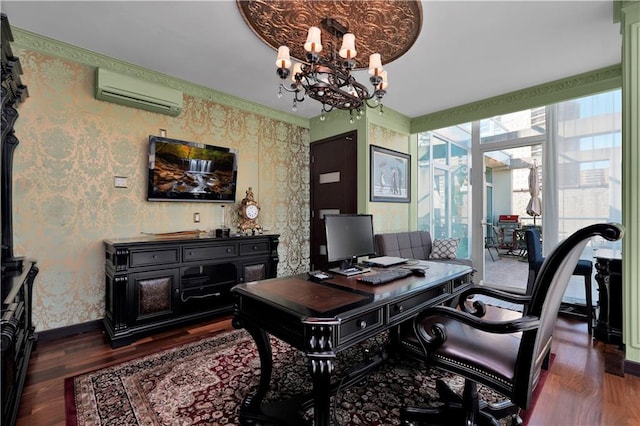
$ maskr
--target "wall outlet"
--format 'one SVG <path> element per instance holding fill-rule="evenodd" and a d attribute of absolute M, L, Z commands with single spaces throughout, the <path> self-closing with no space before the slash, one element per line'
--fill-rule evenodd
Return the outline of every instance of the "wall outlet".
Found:
<path fill-rule="evenodd" d="M 197 213 L 197 212 L 193 214 L 193 219 L 194 223 L 199 223 L 200 221 L 200 213 Z"/>
<path fill-rule="evenodd" d="M 114 186 L 117 188 L 127 188 L 127 178 L 125 177 L 119 176 L 115 176 L 114 179 Z"/>

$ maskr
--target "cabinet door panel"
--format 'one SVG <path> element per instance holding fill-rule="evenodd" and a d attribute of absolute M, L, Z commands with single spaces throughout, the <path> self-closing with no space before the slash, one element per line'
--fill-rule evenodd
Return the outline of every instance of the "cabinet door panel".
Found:
<path fill-rule="evenodd" d="M 242 269 L 242 276 L 239 282 L 249 282 L 262 280 L 267 278 L 267 265 L 264 261 L 259 263 L 249 264 L 243 264 Z"/>
<path fill-rule="evenodd" d="M 134 322 L 137 323 L 153 320 L 157 320 L 161 317 L 170 316 L 174 313 L 175 309 L 174 293 L 179 281 L 179 271 L 176 269 L 164 270 L 132 274 L 133 298 L 130 312 L 134 313 Z"/>

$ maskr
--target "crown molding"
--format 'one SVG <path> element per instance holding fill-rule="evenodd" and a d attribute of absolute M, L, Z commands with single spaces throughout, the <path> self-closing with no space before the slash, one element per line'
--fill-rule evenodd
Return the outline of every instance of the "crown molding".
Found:
<path fill-rule="evenodd" d="M 551 104 L 604 91 L 620 88 L 622 84 L 622 66 L 618 64 L 589 72 L 520 90 L 415 118 L 411 122 L 411 133 L 417 133 L 495 116 L 512 112 Z"/>
<path fill-rule="evenodd" d="M 383 113 L 380 115 L 378 108 L 367 108 L 366 116 L 368 123 L 380 125 L 388 129 L 395 131 L 399 133 L 410 134 L 411 128 L 411 119 L 403 114 L 393 109 L 383 105 Z"/>
<path fill-rule="evenodd" d="M 410 133 L 417 133 L 524 109 L 545 105 L 573 98 L 620 87 L 622 80 L 622 69 L 620 64 L 494 97 L 411 119 Z M 13 31 L 15 47 L 32 50 L 91 67 L 108 69 L 179 90 L 188 95 L 212 101 L 234 108 L 308 129 L 311 125 L 311 120 L 283 112 L 212 89 L 141 67 L 69 44 L 14 27 Z"/>
<path fill-rule="evenodd" d="M 11 45 L 24 49 L 32 50 L 90 67 L 107 69 L 168 87 L 179 90 L 188 95 L 208 100 L 230 107 L 305 128 L 311 127 L 308 119 L 269 108 L 259 104 L 161 73 L 85 49 L 40 35 L 18 28 L 12 27 L 14 41 Z"/>

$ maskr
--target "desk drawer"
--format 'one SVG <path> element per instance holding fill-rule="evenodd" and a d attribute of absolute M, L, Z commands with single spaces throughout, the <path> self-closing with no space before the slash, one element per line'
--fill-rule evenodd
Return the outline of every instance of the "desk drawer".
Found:
<path fill-rule="evenodd" d="M 173 249 L 146 251 L 132 251 L 130 254 L 130 266 L 135 267 L 164 264 L 169 263 L 174 263 L 178 261 L 178 248 Z"/>
<path fill-rule="evenodd" d="M 383 309 L 381 308 L 364 313 L 343 322 L 340 327 L 339 344 L 352 339 L 358 336 L 382 325 L 383 323 Z"/>
<path fill-rule="evenodd" d="M 183 248 L 183 262 L 202 260 L 208 260 L 232 256 L 236 256 L 236 244 L 229 244 L 227 245 L 196 247 L 187 247 Z"/>
<path fill-rule="evenodd" d="M 270 252 L 270 245 L 268 241 L 260 241 L 262 242 L 242 243 L 240 245 L 240 255 L 267 254 Z"/>
<path fill-rule="evenodd" d="M 467 275 L 453 280 L 453 291 L 455 292 L 463 290 L 461 287 L 470 286 L 471 284 L 471 275 Z"/>
<path fill-rule="evenodd" d="M 435 288 L 389 305 L 389 317 L 392 322 L 401 316 L 411 316 L 413 312 L 425 307 L 434 305 L 440 303 L 441 300 L 445 300 L 450 294 L 445 288 L 449 286 L 440 286 Z"/>

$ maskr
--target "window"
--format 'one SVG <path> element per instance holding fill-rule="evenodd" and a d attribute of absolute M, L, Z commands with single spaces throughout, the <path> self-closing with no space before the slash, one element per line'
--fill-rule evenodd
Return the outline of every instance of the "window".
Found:
<path fill-rule="evenodd" d="M 480 234 L 488 229 L 478 223 L 495 224 L 499 214 L 519 214 L 521 226 L 534 225 L 542 228 L 545 254 L 560 241 L 581 227 L 598 222 L 621 221 L 621 137 L 622 107 L 621 90 L 617 89 L 544 107 L 539 107 L 418 134 L 419 151 L 418 176 L 418 229 L 430 230 L 434 238 L 460 237 L 462 242 L 458 257 L 472 257 L 480 279 L 484 279 L 483 250 L 484 235 L 472 235 L 472 230 Z M 543 213 L 546 217 L 528 216 L 526 209 L 530 195 L 528 184 L 529 172 L 533 164 L 538 164 Z M 592 259 L 594 248 L 603 247 L 619 249 L 620 242 L 610 243 L 602 239 L 595 239 L 585 250 L 583 258 Z M 475 180 L 473 191 L 482 191 L 484 199 L 479 212 L 472 211 L 470 183 L 472 175 Z M 471 211 L 478 224 L 471 225 Z M 473 174 L 469 170 L 484 170 L 479 175 Z M 481 154 L 472 160 L 471 151 Z"/>
<path fill-rule="evenodd" d="M 456 257 L 465 258 L 470 257 L 469 236 L 470 200 L 470 187 L 469 182 L 471 129 L 470 124 L 463 124 L 420 134 L 418 138 L 418 153 L 419 157 L 418 166 L 418 229 L 430 231 L 433 239 L 439 239 L 452 237 L 461 239 Z"/>

